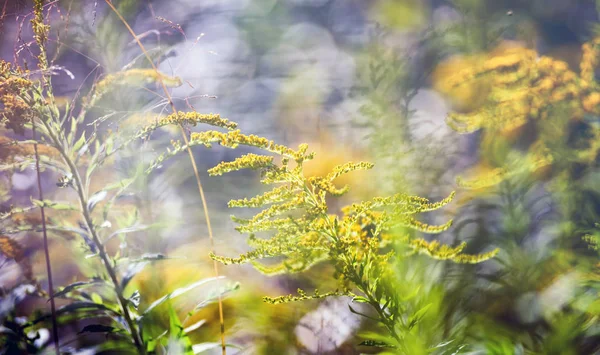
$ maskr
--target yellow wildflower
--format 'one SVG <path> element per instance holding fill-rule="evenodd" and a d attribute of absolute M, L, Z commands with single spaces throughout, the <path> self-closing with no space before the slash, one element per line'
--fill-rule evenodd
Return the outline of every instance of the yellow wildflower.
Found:
<path fill-rule="evenodd" d="M 238 158 L 231 162 L 221 162 L 216 166 L 208 170 L 209 174 L 214 176 L 221 175 L 233 171 L 244 169 L 261 169 L 273 166 L 273 157 L 269 156 L 265 156 L 249 153 Z"/>
<path fill-rule="evenodd" d="M 589 112 L 593 112 L 598 109 L 599 104 L 600 106 L 600 92 L 594 92 L 590 94 L 583 98 L 582 103 L 584 109 Z"/>

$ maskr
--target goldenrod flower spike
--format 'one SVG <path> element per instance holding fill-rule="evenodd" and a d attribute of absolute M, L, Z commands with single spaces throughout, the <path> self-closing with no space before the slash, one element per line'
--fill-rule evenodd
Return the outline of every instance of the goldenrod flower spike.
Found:
<path fill-rule="evenodd" d="M 240 145 L 260 148 L 269 152 L 279 154 L 285 157 L 301 161 L 311 157 L 303 155 L 301 149 L 297 151 L 282 145 L 277 144 L 272 141 L 265 138 L 254 135 L 248 135 L 242 134 L 240 130 L 236 130 L 225 133 L 216 131 L 198 132 L 191 133 L 191 144 L 203 144 L 208 147 L 211 147 L 211 144 L 217 142 L 224 147 L 235 148 Z"/>
<path fill-rule="evenodd" d="M 581 78 L 591 83 L 595 81 L 595 69 L 598 64 L 598 52 L 600 49 L 600 38 L 595 38 L 590 42 L 582 44 L 582 57 L 580 65 L 581 74 Z"/>
<path fill-rule="evenodd" d="M 316 289 L 312 295 L 308 295 L 304 290 L 298 289 L 298 296 L 290 295 L 274 297 L 264 297 L 263 300 L 268 303 L 273 304 L 277 304 L 308 300 L 319 299 L 332 296 L 340 296 L 349 295 L 348 292 L 333 291 L 322 294 Z"/>
<path fill-rule="evenodd" d="M 567 63 L 550 57 L 540 56 L 533 50 L 522 47 L 501 45 L 490 53 L 450 60 L 441 65 L 434 76 L 434 87 L 451 99 L 456 99 L 461 92 L 472 93 L 467 101 L 477 103 L 471 106 L 464 104 L 456 105 L 456 112 L 449 113 L 446 124 L 459 133 L 469 133 L 479 130 L 485 130 L 485 135 L 490 137 L 499 136 L 511 141 L 525 132 L 524 128 L 531 122 L 550 119 L 555 107 L 561 107 L 561 115 L 567 115 L 572 120 L 581 120 L 586 113 L 600 115 L 600 88 L 595 79 L 595 69 L 598 64 L 600 36 L 582 46 L 583 53 L 579 74 L 570 70 Z M 463 187 L 478 188 L 495 185 L 514 172 L 506 171 L 506 166 L 496 166 L 499 170 L 494 173 L 471 182 L 459 181 Z M 531 169 L 537 169 L 541 166 L 555 160 L 549 153 L 540 160 L 536 152 L 531 151 L 527 154 L 537 163 Z M 540 136 L 537 142 L 542 142 L 545 138 Z"/>
<path fill-rule="evenodd" d="M 245 207 L 254 208 L 273 203 L 281 202 L 284 200 L 292 198 L 295 193 L 298 192 L 298 188 L 290 185 L 286 185 L 282 186 L 276 187 L 262 194 L 249 199 L 243 198 L 245 199 L 233 200 L 229 201 L 228 206 L 229 208 L 238 207 Z"/>
<path fill-rule="evenodd" d="M 33 108 L 22 99 L 27 96 L 35 84 L 27 78 L 28 72 L 19 69 L 15 67 L 10 63 L 0 60 L 0 101 L 2 108 L 0 111 L 0 123 L 4 124 L 6 128 L 11 130 L 20 135 L 24 134 L 24 128 L 25 124 L 30 122 L 35 113 Z"/>
<path fill-rule="evenodd" d="M 423 239 L 416 239 L 409 241 L 409 246 L 417 253 L 425 254 L 435 259 L 442 260 L 451 260 L 458 263 L 469 263 L 474 264 L 494 257 L 499 251 L 497 248 L 492 251 L 487 253 L 477 255 L 463 254 L 462 252 L 466 246 L 464 242 L 454 248 L 446 245 L 443 245 L 436 241 L 429 242 Z"/>
<path fill-rule="evenodd" d="M 273 156 L 265 156 L 249 153 L 231 162 L 222 162 L 213 168 L 208 170 L 209 175 L 215 176 L 234 171 L 245 169 L 250 169 L 254 170 L 267 168 L 273 166 Z"/>

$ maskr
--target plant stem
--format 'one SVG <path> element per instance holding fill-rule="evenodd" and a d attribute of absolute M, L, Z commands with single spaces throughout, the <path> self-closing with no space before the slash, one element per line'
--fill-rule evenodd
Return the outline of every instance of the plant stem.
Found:
<path fill-rule="evenodd" d="M 52 273 L 48 242 L 46 223 L 45 210 L 43 205 L 40 208 L 41 213 L 43 241 L 48 282 L 48 290 L 51 309 L 52 329 L 53 339 L 56 355 L 61 355 L 60 354 L 57 319 L 56 318 L 56 310 L 54 296 L 54 291 Z M 36 166 L 37 182 L 39 195 L 39 199 L 43 204 L 44 199 L 43 191 L 41 181 L 40 166 L 39 161 L 40 161 L 37 144 L 35 141 L 33 144 Z M 32 121 L 32 140 L 36 140 L 36 126 Z"/>
<path fill-rule="evenodd" d="M 123 313 L 123 316 L 128 326 L 135 345 L 140 354 L 145 354 L 146 352 L 143 342 L 129 311 L 128 306 L 128 302 L 125 298 L 116 273 L 110 259 L 105 250 L 97 234 L 88 206 L 88 201 L 84 192 L 84 186 L 77 167 L 69 156 L 61 141 L 49 125 L 42 121 L 47 129 L 50 138 L 68 166 L 73 177 L 76 192 L 77 192 L 81 210 L 83 216 L 87 227 L 92 237 L 94 243 L 98 249 L 98 254 L 102 260 L 106 270 L 114 286 L 119 305 Z"/>
<path fill-rule="evenodd" d="M 54 291 L 48 242 L 45 213 L 45 209 L 43 205 L 44 198 L 41 180 L 40 165 L 40 160 L 36 138 L 36 126 L 34 118 L 31 118 L 32 130 L 32 136 L 36 167 L 37 181 L 39 198 L 42 203 L 40 209 L 41 213 L 43 241 L 48 282 L 49 293 L 51 308 L 51 314 L 53 333 L 53 340 L 56 354 L 60 355 L 57 320 L 56 317 L 56 310 L 54 296 Z M 40 51 L 38 58 L 38 66 L 41 71 L 45 70 L 48 66 L 44 40 L 47 34 L 44 30 L 37 26 L 34 26 L 35 22 L 41 26 L 44 22 L 43 12 L 44 0 L 34 0 L 34 19 L 32 19 L 32 28 L 34 32 L 36 43 L 39 45 Z M 42 75 L 41 79 L 44 88 L 48 88 L 49 98 L 54 105 L 54 100 L 50 86 L 50 80 L 46 75 Z"/>
<path fill-rule="evenodd" d="M 356 271 L 348 261 L 344 259 L 344 263 L 348 266 L 348 270 L 351 270 L 353 279 L 354 279 L 356 287 L 364 294 L 369 301 L 369 304 L 374 308 L 378 315 L 380 321 L 387 329 L 390 335 L 400 344 L 401 340 L 395 329 L 394 323 L 388 316 L 385 311 L 385 310 L 372 294 L 369 291 L 368 284 L 362 281 L 362 280 L 356 272 Z"/>
<path fill-rule="evenodd" d="M 387 329 L 390 335 L 400 343 L 401 343 L 401 338 L 396 332 L 393 320 L 389 318 L 379 301 L 369 291 L 369 285 L 365 282 L 362 279 L 358 274 L 355 269 L 352 262 L 348 261 L 345 255 L 340 255 L 341 258 L 346 267 L 351 273 L 350 278 L 356 286 L 366 297 L 369 301 L 369 304 L 374 308 L 378 315 L 380 321 Z M 326 221 L 329 232 L 323 231 L 331 238 L 334 243 L 340 243 L 340 238 L 334 224 L 332 224 L 327 214 L 328 213 L 321 213 L 321 217 Z M 314 207 L 318 206 L 318 195 L 317 197 L 312 189 L 310 189 L 304 182 L 304 189 L 310 199 L 313 206 Z"/>

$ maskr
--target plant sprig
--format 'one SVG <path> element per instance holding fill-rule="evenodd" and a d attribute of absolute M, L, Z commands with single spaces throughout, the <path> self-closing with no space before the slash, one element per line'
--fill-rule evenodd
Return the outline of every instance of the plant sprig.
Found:
<path fill-rule="evenodd" d="M 400 308 L 402 296 L 395 293 L 388 278 L 392 277 L 390 266 L 395 254 L 386 248 L 393 243 L 401 243 L 415 253 L 421 253 L 440 260 L 449 260 L 459 263 L 479 263 L 495 256 L 499 250 L 477 255 L 463 254 L 464 244 L 454 247 L 407 236 L 398 237 L 394 231 L 402 227 L 430 234 L 440 233 L 451 226 L 451 220 L 441 225 L 431 225 L 415 219 L 419 213 L 438 210 L 452 201 L 454 192 L 441 201 L 433 202 L 422 197 L 399 194 L 388 197 L 378 197 L 342 208 L 341 213 L 333 214 L 329 211 L 328 200 L 330 196 L 339 196 L 348 192 L 348 187 L 336 187 L 335 180 L 339 177 L 357 170 L 370 170 L 374 165 L 367 162 L 347 163 L 336 167 L 328 175 L 307 177 L 302 169 L 304 163 L 315 158 L 315 154 L 309 152 L 306 143 L 295 149 L 281 145 L 262 137 L 244 134 L 236 130 L 227 132 L 211 131 L 193 133 L 188 146 L 203 145 L 209 148 L 215 143 L 228 148 L 236 148 L 240 145 L 257 148 L 280 157 L 282 163 L 276 163 L 273 155 L 247 154 L 230 162 L 224 162 L 209 170 L 209 174 L 215 176 L 243 169 L 260 170 L 262 184 L 277 185 L 270 190 L 249 199 L 231 200 L 229 207 L 265 208 L 250 218 L 231 217 L 238 224 L 237 231 L 250 234 L 248 242 L 254 249 L 235 258 L 212 254 L 212 258 L 224 264 L 250 263 L 259 271 L 268 275 L 303 272 L 319 263 L 328 262 L 335 267 L 334 277 L 340 284 L 339 290 L 310 295 L 301 289 L 296 296 L 265 297 L 265 302 L 278 303 L 315 299 L 331 296 L 349 295 L 372 306 L 378 314 L 378 319 L 395 339 L 400 341 L 397 323 L 402 321 L 394 310 Z M 166 159 L 188 148 L 180 142 L 174 142 L 174 149 L 158 157 L 151 166 L 156 167 Z M 280 258 L 281 262 L 264 264 L 263 259 Z M 259 238 L 256 233 L 270 232 L 270 238 Z"/>

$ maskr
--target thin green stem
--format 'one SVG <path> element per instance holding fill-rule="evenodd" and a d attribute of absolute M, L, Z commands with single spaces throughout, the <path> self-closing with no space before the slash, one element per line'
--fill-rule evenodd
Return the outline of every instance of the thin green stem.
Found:
<path fill-rule="evenodd" d="M 213 234 L 208 211 L 208 207 L 204 193 L 200 177 L 192 150 L 189 144 L 189 140 L 182 125 L 180 125 L 180 131 L 184 141 L 190 160 L 203 206 L 204 216 L 207 223 L 207 227 L 211 246 L 211 253 L 214 253 L 215 247 Z M 112 0 L 105 0 L 106 3 L 119 18 L 126 27 L 146 57 L 153 69 L 158 73 L 158 69 L 149 55 L 138 37 L 129 24 L 112 3 Z M 226 355 L 225 329 L 222 297 L 219 292 L 218 299 L 218 303 L 220 327 L 222 355 Z M 165 83 L 160 75 L 158 75 L 158 79 L 172 109 L 175 114 L 178 113 Z M 213 259 L 213 265 L 215 277 L 219 277 L 218 265 L 216 260 Z"/>
<path fill-rule="evenodd" d="M 45 129 L 45 134 L 51 139 L 54 146 L 58 151 L 73 177 L 75 189 L 77 193 L 80 206 L 80 210 L 84 218 L 87 227 L 92 237 L 93 242 L 98 249 L 98 253 L 113 284 L 119 305 L 123 313 L 123 316 L 128 326 L 135 345 L 140 354 L 146 354 L 146 350 L 141 337 L 132 318 L 128 308 L 128 302 L 125 298 L 116 273 L 100 239 L 96 231 L 88 206 L 88 201 L 86 195 L 85 188 L 77 167 L 69 155 L 68 150 L 65 146 L 66 140 L 61 140 L 60 133 L 55 131 L 50 123 L 53 118 L 52 110 L 47 106 L 48 112 L 41 115 L 46 115 L 48 120 L 40 119 Z M 31 99 L 27 97 L 22 97 L 32 108 L 36 103 Z M 38 91 L 39 97 L 44 97 L 40 91 Z M 32 121 L 32 128 L 36 124 Z M 51 92 L 50 87 L 47 91 Z"/>
<path fill-rule="evenodd" d="M 49 250 L 46 224 L 45 209 L 43 205 L 40 207 L 42 223 L 42 230 L 46 267 L 48 279 L 49 296 L 50 298 L 53 334 L 53 340 L 56 354 L 60 355 L 59 341 L 58 336 L 58 328 L 56 316 L 56 310 L 54 298 L 54 291 Z M 38 68 L 43 71 L 47 69 L 48 65 L 47 57 L 45 47 L 45 39 L 47 35 L 47 29 L 43 28 L 44 21 L 43 12 L 44 0 L 36 0 L 34 3 L 34 17 L 31 22 L 35 37 L 36 42 L 40 48 L 40 52 L 38 56 Z M 32 129 L 32 136 L 35 159 L 38 190 L 40 201 L 44 201 L 42 183 L 41 185 L 40 159 L 36 139 L 36 125 L 33 118 L 31 119 Z M 49 99 L 54 105 L 54 98 L 51 90 L 49 89 L 50 85 L 50 80 L 46 75 L 42 75 L 42 86 L 47 89 Z"/>
<path fill-rule="evenodd" d="M 46 224 L 45 207 L 40 205 L 42 225 L 43 242 L 48 282 L 48 290 L 51 309 L 52 331 L 55 350 L 56 354 L 60 355 L 59 339 L 58 334 L 58 328 L 56 316 L 56 309 L 54 297 L 54 290 L 51 265 Z M 36 165 L 37 183 L 40 201 L 44 201 L 43 189 L 41 184 L 40 161 L 36 138 L 36 126 L 32 121 L 32 138 Z"/>
<path fill-rule="evenodd" d="M 377 313 L 380 321 L 387 329 L 390 335 L 399 343 L 401 343 L 401 338 L 397 333 L 395 329 L 395 322 L 390 318 L 386 312 L 384 307 L 382 307 L 380 303 L 369 290 L 369 286 L 367 283 L 363 282 L 350 262 L 349 263 L 344 257 L 343 260 L 346 265 L 351 272 L 351 276 L 357 288 L 365 295 L 369 302 L 369 303 Z"/>
<path fill-rule="evenodd" d="M 98 235 L 88 207 L 88 201 L 85 195 L 83 182 L 76 166 L 70 157 L 62 143 L 50 126 L 43 120 L 42 121 L 48 132 L 49 136 L 73 175 L 74 186 L 78 196 L 81 212 L 87 227 L 94 243 L 98 249 L 98 253 L 113 284 L 119 305 L 123 313 L 123 316 L 128 326 L 135 345 L 140 354 L 145 354 L 146 352 L 142 339 L 132 318 L 128 308 L 128 302 L 124 295 L 115 270 L 109 257 L 105 250 L 103 245 Z"/>
<path fill-rule="evenodd" d="M 395 329 L 395 323 L 386 313 L 385 309 L 371 292 L 369 285 L 360 278 L 355 269 L 352 262 L 348 261 L 345 255 L 340 255 L 342 261 L 351 273 L 350 278 L 361 292 L 365 295 L 368 300 L 370 305 L 374 308 L 378 315 L 380 322 L 385 326 L 392 337 L 400 343 L 401 339 Z M 337 230 L 327 214 L 328 213 L 323 213 L 319 216 L 325 220 L 329 230 L 321 231 L 332 239 L 332 241 L 336 243 L 340 241 Z M 313 208 L 319 206 L 318 199 L 319 196 L 314 192 L 314 190 L 308 187 L 305 181 L 298 179 L 297 181 L 303 186 L 308 198 L 313 205 Z"/>

